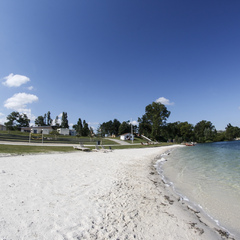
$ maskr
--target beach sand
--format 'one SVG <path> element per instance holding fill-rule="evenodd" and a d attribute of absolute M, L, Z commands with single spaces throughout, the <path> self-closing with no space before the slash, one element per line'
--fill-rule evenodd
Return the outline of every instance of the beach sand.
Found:
<path fill-rule="evenodd" d="M 153 166 L 154 158 L 172 147 L 157 147 L 159 148 L 116 150 L 107 153 L 99 152 L 85 152 L 77 151 L 73 153 L 32 155 L 0 157 L 0 239 L 12 240 L 19 239 L 55 239 L 142 239 L 146 240 L 163 239 L 222 239 L 221 235 L 212 227 L 206 225 L 197 213 L 188 209 L 187 205 L 178 200 L 177 196 L 174 196 L 164 184 Z"/>

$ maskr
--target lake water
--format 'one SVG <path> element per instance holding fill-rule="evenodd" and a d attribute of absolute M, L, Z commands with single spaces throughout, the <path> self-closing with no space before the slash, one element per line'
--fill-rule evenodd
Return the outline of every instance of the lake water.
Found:
<path fill-rule="evenodd" d="M 160 161 L 157 165 L 158 171 L 173 188 L 175 192 L 176 192 L 185 199 L 201 209 L 220 226 L 229 232 L 235 235 L 236 239 L 240 239 L 240 141 L 233 141 L 231 142 L 223 142 L 199 144 L 193 147 L 187 147 L 177 148 L 172 151 L 170 155 L 164 156 L 168 161 L 163 164 Z"/>

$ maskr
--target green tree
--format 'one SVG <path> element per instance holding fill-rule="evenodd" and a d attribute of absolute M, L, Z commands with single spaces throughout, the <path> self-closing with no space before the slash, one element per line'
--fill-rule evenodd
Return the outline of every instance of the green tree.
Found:
<path fill-rule="evenodd" d="M 151 132 L 150 137 L 155 140 L 161 140 L 164 130 L 164 126 L 166 125 L 166 121 L 167 119 L 170 115 L 170 111 L 168 111 L 165 105 L 160 103 L 154 102 L 153 103 L 146 106 L 145 111 L 145 116 L 143 116 L 146 120 L 150 125 L 151 127 Z"/>
<path fill-rule="evenodd" d="M 15 111 L 11 113 L 7 116 L 7 119 L 8 121 L 4 123 L 8 130 L 16 130 L 21 127 L 29 127 L 30 121 L 30 120 L 25 113 L 21 114 L 19 112 Z"/>
<path fill-rule="evenodd" d="M 142 118 L 138 118 L 139 126 L 138 131 L 140 135 L 143 135 L 147 137 L 151 137 L 151 131 L 152 127 L 150 121 L 148 120 L 146 115 L 143 115 Z"/>
<path fill-rule="evenodd" d="M 45 121 L 43 116 L 38 116 L 35 120 L 35 125 L 38 126 L 45 126 Z"/>
<path fill-rule="evenodd" d="M 73 125 L 73 127 L 76 131 L 78 136 L 82 136 L 83 134 L 83 127 L 81 118 L 79 118 L 77 124 L 75 125 Z"/>
<path fill-rule="evenodd" d="M 193 141 L 194 135 L 193 128 L 194 128 L 192 124 L 190 124 L 187 122 L 182 122 L 179 124 L 180 130 L 180 135 L 183 141 Z"/>
<path fill-rule="evenodd" d="M 89 136 L 90 131 L 88 125 L 88 124 L 84 119 L 83 122 L 83 127 L 82 132 L 82 136 Z"/>
<path fill-rule="evenodd" d="M 235 127 L 233 126 L 229 123 L 225 129 L 226 129 L 225 136 L 227 141 L 228 140 L 234 140 L 236 137 L 240 137 L 240 129 L 239 127 Z"/>
<path fill-rule="evenodd" d="M 59 117 L 57 115 L 55 119 L 55 124 L 56 128 L 60 127 L 59 121 Z"/>
<path fill-rule="evenodd" d="M 68 119 L 67 112 L 64 112 L 63 111 L 62 116 L 61 128 L 69 128 L 68 121 Z"/>
<path fill-rule="evenodd" d="M 114 119 L 112 125 L 112 135 L 113 133 L 116 137 L 118 134 L 120 125 L 121 125 L 120 121 L 119 121 L 116 119 Z"/>
<path fill-rule="evenodd" d="M 52 120 L 53 121 L 51 118 L 51 114 L 49 110 L 47 113 L 47 121 L 46 125 L 49 126 L 53 125 L 52 124 Z"/>
<path fill-rule="evenodd" d="M 194 128 L 194 132 L 196 139 L 197 142 L 209 142 L 214 141 L 215 138 L 217 134 L 215 127 L 210 121 L 202 120 L 196 124 Z"/>
<path fill-rule="evenodd" d="M 129 123 L 125 121 L 123 121 L 119 127 L 119 131 L 118 134 L 121 135 L 125 133 L 130 133 L 131 131 L 131 127 Z"/>
<path fill-rule="evenodd" d="M 14 111 L 8 115 L 7 118 L 8 121 L 4 123 L 8 130 L 16 130 L 17 128 L 17 120 L 19 116 L 19 112 Z"/>
<path fill-rule="evenodd" d="M 27 116 L 26 114 L 20 114 L 18 120 L 17 119 L 18 123 L 18 126 L 21 127 L 29 127 L 30 121 L 30 120 Z"/>
<path fill-rule="evenodd" d="M 177 122 L 165 124 L 167 125 L 163 127 L 163 131 L 162 136 L 164 139 L 165 140 L 173 140 L 173 138 L 176 142 L 180 142 L 179 141 L 181 137 L 180 128 L 180 123 L 179 121 Z M 182 142 L 182 139 L 181 140 Z"/>

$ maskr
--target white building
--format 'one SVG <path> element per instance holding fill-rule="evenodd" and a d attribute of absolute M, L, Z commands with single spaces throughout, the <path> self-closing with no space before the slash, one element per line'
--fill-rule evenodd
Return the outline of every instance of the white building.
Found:
<path fill-rule="evenodd" d="M 130 133 L 126 133 L 120 136 L 121 141 L 122 140 L 134 140 L 134 135 Z"/>
<path fill-rule="evenodd" d="M 6 131 L 6 126 L 5 126 L 1 124 L 0 125 L 0 130 L 2 131 Z"/>
<path fill-rule="evenodd" d="M 67 128 L 61 128 L 57 129 L 57 130 L 60 135 L 69 135 L 69 129 Z"/>
<path fill-rule="evenodd" d="M 30 132 L 36 134 L 48 134 L 53 131 L 52 127 L 50 126 L 35 126 L 33 127 L 21 127 L 21 132 Z"/>

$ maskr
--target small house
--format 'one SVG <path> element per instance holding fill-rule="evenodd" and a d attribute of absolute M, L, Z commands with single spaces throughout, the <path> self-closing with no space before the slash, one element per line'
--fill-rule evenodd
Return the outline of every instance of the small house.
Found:
<path fill-rule="evenodd" d="M 134 135 L 130 133 L 126 133 L 122 135 L 121 134 L 120 139 L 125 141 L 126 140 L 134 140 Z"/>
<path fill-rule="evenodd" d="M 60 135 L 69 135 L 70 133 L 68 128 L 58 128 L 57 130 Z"/>
<path fill-rule="evenodd" d="M 6 131 L 6 126 L 5 126 L 1 124 L 0 125 L 0 130 L 2 131 Z"/>
<path fill-rule="evenodd" d="M 52 132 L 53 130 L 51 126 L 36 126 L 32 127 L 21 127 L 21 132 L 27 132 L 31 133 L 30 132 L 34 134 L 50 134 L 51 130 Z"/>

